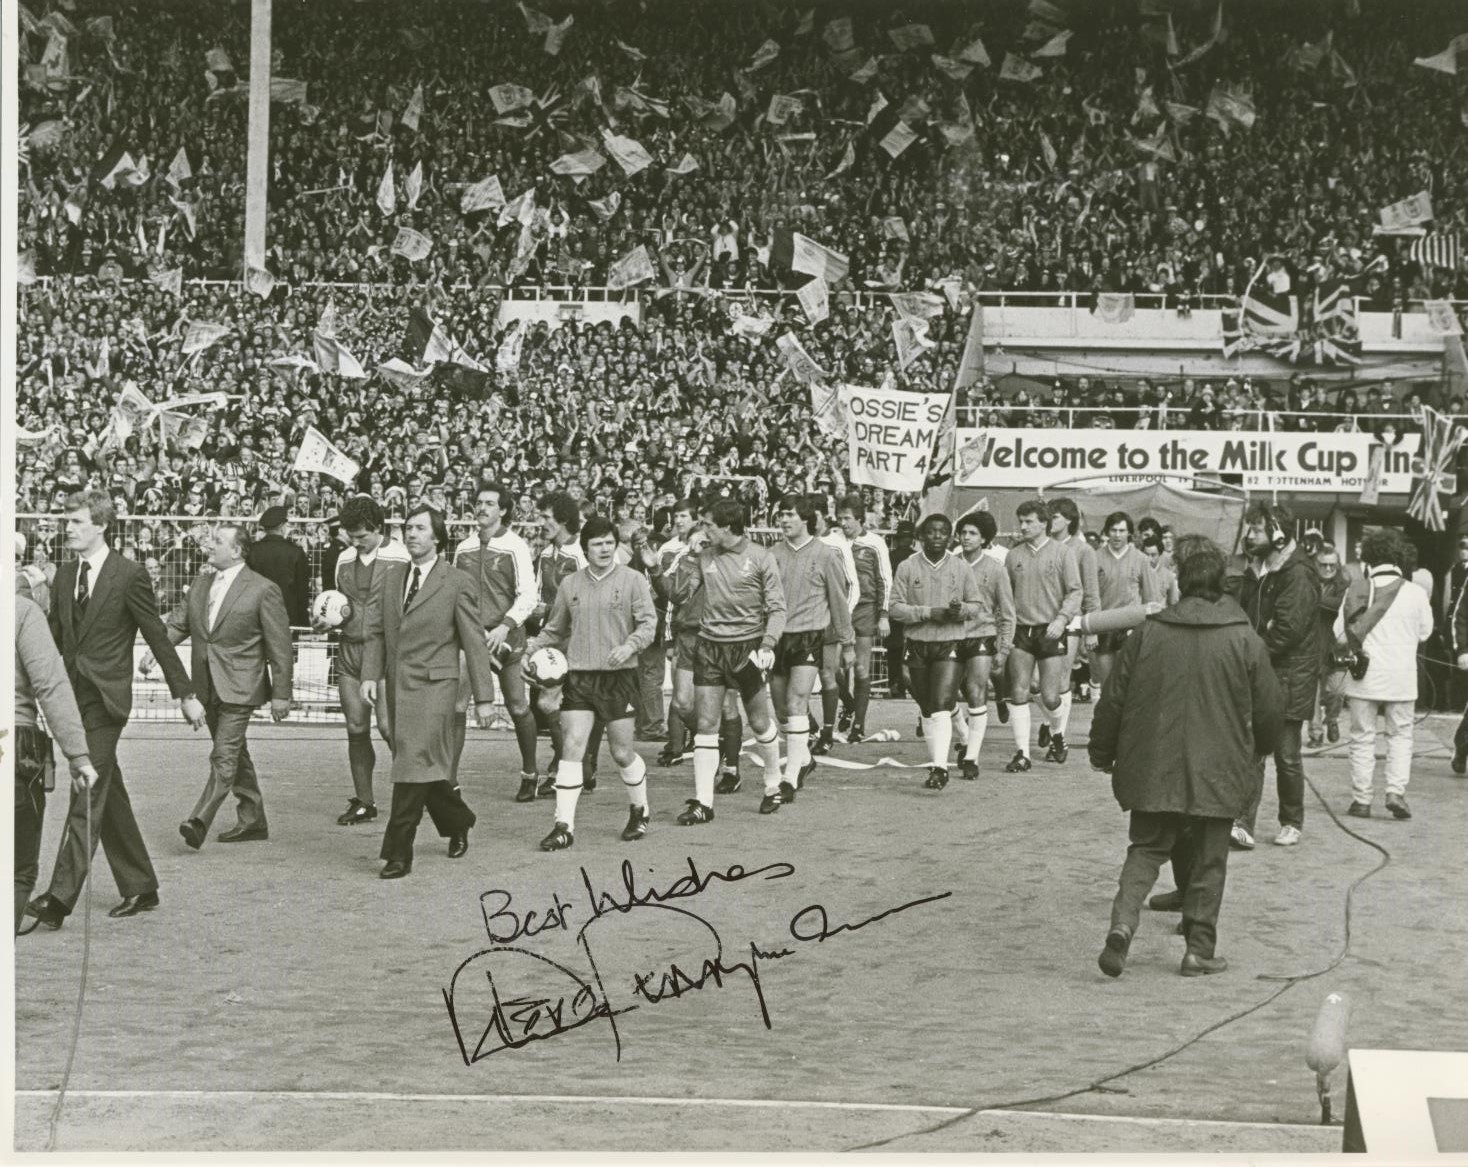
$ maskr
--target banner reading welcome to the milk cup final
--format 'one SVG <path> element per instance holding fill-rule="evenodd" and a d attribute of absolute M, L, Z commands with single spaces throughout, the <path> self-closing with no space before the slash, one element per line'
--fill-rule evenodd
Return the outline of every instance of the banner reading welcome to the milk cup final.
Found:
<path fill-rule="evenodd" d="M 1073 480 L 1086 480 L 1088 484 L 1132 484 L 1182 477 L 1216 479 L 1254 490 L 1349 493 L 1369 489 L 1382 493 L 1409 493 L 1421 435 L 1403 434 L 1387 447 L 1371 433 L 1289 433 L 1226 431 L 1127 431 L 1112 429 L 991 429 L 958 429 L 955 438 L 957 485 L 976 487 L 1047 487 Z"/>
<path fill-rule="evenodd" d="M 929 473 L 950 395 L 917 393 L 843 385 L 838 399 L 846 417 L 849 458 L 848 476 L 853 483 L 891 491 L 920 492 Z"/>

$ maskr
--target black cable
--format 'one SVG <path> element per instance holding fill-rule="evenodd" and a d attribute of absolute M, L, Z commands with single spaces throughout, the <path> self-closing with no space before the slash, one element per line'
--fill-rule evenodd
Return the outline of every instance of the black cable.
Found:
<path fill-rule="evenodd" d="M 1344 904 L 1345 932 L 1341 950 L 1329 964 L 1319 970 L 1298 974 L 1258 974 L 1256 980 L 1279 983 L 1279 987 L 1255 1004 L 1209 1025 L 1183 1042 L 1159 1055 L 1092 1081 L 1088 1085 L 1060 1093 L 1015 1101 L 987 1103 L 973 1107 L 930 1126 L 849 1147 L 849 1151 L 868 1150 L 888 1145 L 901 1139 L 938 1133 L 987 1111 L 1019 1109 L 1058 1102 L 1087 1093 L 1101 1091 L 1108 1083 L 1165 1062 L 1199 1042 L 1205 1037 L 1268 1006 L 1294 986 L 1326 974 L 1339 966 L 1351 952 L 1351 913 L 1355 892 L 1360 885 L 1390 864 L 1392 855 L 1385 847 L 1347 827 L 1333 811 L 1315 784 L 1306 777 L 1305 781 L 1332 821 L 1346 834 L 1380 853 L 1383 858 L 1376 866 L 1351 883 L 1347 891 Z"/>

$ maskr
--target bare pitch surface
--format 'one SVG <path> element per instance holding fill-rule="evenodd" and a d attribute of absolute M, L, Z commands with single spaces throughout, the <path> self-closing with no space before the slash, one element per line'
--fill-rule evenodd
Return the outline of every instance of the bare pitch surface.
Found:
<path fill-rule="evenodd" d="M 1448 773 L 1446 751 L 1418 758 L 1410 791 L 1415 819 L 1347 822 L 1391 851 L 1393 861 L 1356 891 L 1349 956 L 1327 975 L 1293 984 L 1275 980 L 1329 967 L 1345 946 L 1345 891 L 1382 857 L 1335 826 L 1311 794 L 1302 846 L 1271 847 L 1272 778 L 1268 780 L 1258 850 L 1232 856 L 1218 949 L 1232 961 L 1227 974 L 1185 981 L 1174 915 L 1146 915 L 1125 976 L 1111 982 L 1094 966 L 1125 845 L 1125 819 L 1078 749 L 1067 764 L 1007 777 L 1008 730 L 992 727 L 979 781 L 926 792 L 921 770 L 819 768 L 793 806 L 758 816 L 759 778 L 748 760 L 742 792 L 718 799 L 714 824 L 682 829 L 671 821 L 691 792 L 690 769 L 650 770 L 654 828 L 641 843 L 619 842 L 627 803 L 605 758 L 597 791 L 581 800 L 574 849 L 547 856 L 534 848 L 551 823 L 551 803 L 515 804 L 516 758 L 508 735 L 471 733 L 463 786 L 480 819 L 466 857 L 452 862 L 425 820 L 412 876 L 392 883 L 376 879 L 383 818 L 363 828 L 334 826 L 349 791 L 341 729 L 253 727 L 252 738 L 270 819 L 270 841 L 188 850 L 176 830 L 203 780 L 208 740 L 174 727 L 134 727 L 124 739 L 121 762 L 162 883 L 159 911 L 122 922 L 104 916 L 117 896 L 104 864 L 94 893 L 90 989 L 59 1146 L 72 1149 L 173 1150 L 545 1148 L 834 1150 L 890 1139 L 892 1149 L 1326 1151 L 1339 1134 L 1299 1130 L 1320 1117 L 1304 1052 L 1315 1011 L 1327 991 L 1350 993 L 1354 1046 L 1468 1049 L 1468 1020 L 1451 1007 L 1468 947 L 1464 886 L 1468 785 Z M 40 931 L 19 941 L 17 1149 L 44 1146 L 50 1095 L 65 1063 L 82 941 L 78 916 L 58 933 Z M 1096 1117 L 1287 1125 L 1223 1126 L 967 1115 L 1037 1099 L 1039 1109 Z M 1339 814 L 1348 798 L 1346 763 L 1338 754 L 1307 759 L 1307 775 Z M 923 762 L 921 742 L 841 748 L 842 757 Z M 911 730 L 911 706 L 884 702 L 876 725 Z M 53 859 L 64 804 L 52 799 L 42 861 Z M 1420 754 L 1452 729 L 1432 719 L 1418 728 Z"/>

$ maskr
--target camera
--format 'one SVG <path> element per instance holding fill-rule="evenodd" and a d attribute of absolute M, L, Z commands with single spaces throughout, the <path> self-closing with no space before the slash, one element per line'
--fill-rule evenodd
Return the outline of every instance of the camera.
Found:
<path fill-rule="evenodd" d="M 1355 682 L 1363 680 L 1368 670 L 1370 659 L 1364 651 L 1357 650 L 1345 645 L 1338 645 L 1335 650 L 1333 656 L 1333 666 L 1337 669 L 1347 670 Z"/>

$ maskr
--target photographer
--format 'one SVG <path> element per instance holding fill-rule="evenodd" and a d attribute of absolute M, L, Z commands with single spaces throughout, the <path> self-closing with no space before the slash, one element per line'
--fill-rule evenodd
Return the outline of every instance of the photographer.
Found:
<path fill-rule="evenodd" d="M 1349 661 L 1345 690 L 1350 716 L 1349 752 L 1353 797 L 1347 813 L 1356 817 L 1371 817 L 1375 755 L 1376 720 L 1379 713 L 1385 720 L 1387 745 L 1385 768 L 1386 808 L 1397 820 L 1412 817 L 1404 795 L 1410 775 L 1417 682 L 1416 656 L 1418 645 L 1432 634 L 1434 624 L 1430 601 L 1420 587 L 1409 587 L 1398 564 L 1402 557 L 1404 538 L 1395 530 L 1374 530 L 1362 539 L 1362 560 L 1366 567 L 1366 579 L 1351 584 L 1334 626 L 1338 661 Z"/>

